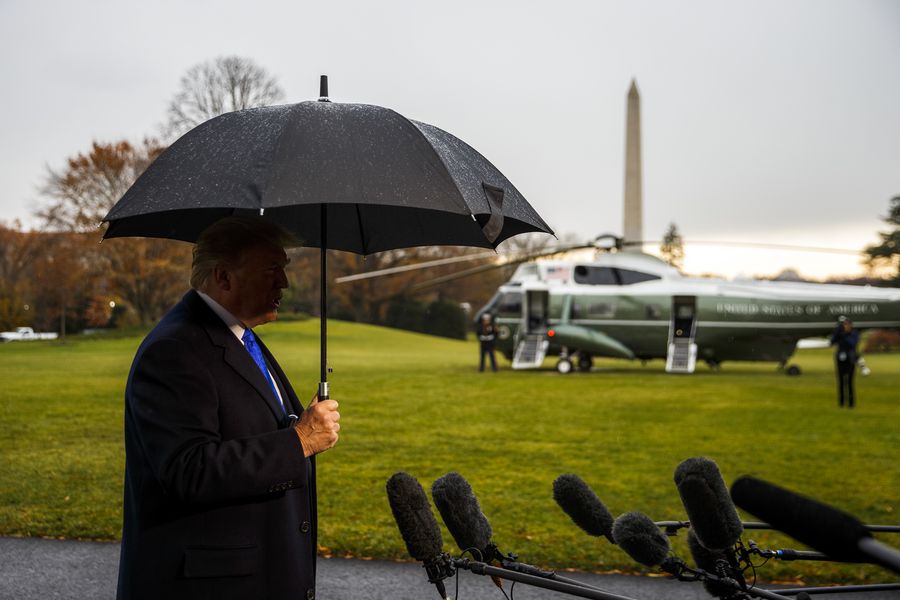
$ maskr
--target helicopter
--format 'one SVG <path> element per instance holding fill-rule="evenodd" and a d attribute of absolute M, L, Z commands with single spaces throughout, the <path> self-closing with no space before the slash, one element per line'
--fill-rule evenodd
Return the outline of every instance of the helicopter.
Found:
<path fill-rule="evenodd" d="M 846 285 L 751 280 L 741 281 L 686 276 L 649 253 L 621 252 L 621 238 L 614 238 L 617 247 L 588 261 L 556 260 L 523 263 L 476 315 L 476 323 L 485 312 L 492 315 L 498 330 L 496 348 L 512 363 L 512 369 L 540 368 L 547 356 L 557 356 L 556 369 L 561 373 L 591 370 L 595 356 L 642 360 L 665 359 L 667 373 L 693 373 L 699 360 L 718 370 L 723 361 L 774 361 L 789 375 L 800 375 L 799 365 L 787 365 L 800 340 L 830 335 L 840 318 L 850 318 L 857 329 L 900 328 L 900 290 Z"/>
<path fill-rule="evenodd" d="M 831 335 L 841 317 L 850 318 L 857 329 L 900 328 L 900 289 L 864 286 L 794 282 L 722 279 L 686 276 L 654 255 L 624 250 L 647 242 L 631 242 L 607 233 L 586 244 L 578 244 L 507 256 L 488 253 L 456 257 L 338 278 L 336 282 L 343 283 L 493 256 L 494 260 L 478 266 L 407 286 L 404 291 L 414 293 L 451 280 L 518 264 L 512 275 L 474 316 L 476 326 L 487 312 L 497 327 L 496 349 L 510 361 L 514 370 L 540 368 L 548 357 L 556 357 L 555 369 L 562 374 L 592 369 L 595 358 L 604 357 L 645 361 L 664 358 L 668 373 L 693 373 L 699 360 L 717 370 L 724 361 L 772 361 L 788 375 L 800 375 L 800 366 L 788 363 L 801 340 Z M 592 260 L 553 259 L 558 255 L 591 248 L 596 252 Z"/>

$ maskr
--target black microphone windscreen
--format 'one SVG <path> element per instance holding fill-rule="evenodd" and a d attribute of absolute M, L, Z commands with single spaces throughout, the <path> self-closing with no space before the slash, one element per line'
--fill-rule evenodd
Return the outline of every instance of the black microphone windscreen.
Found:
<path fill-rule="evenodd" d="M 743 531 L 743 526 L 716 463 L 705 457 L 694 457 L 684 461 L 677 466 L 674 475 L 674 480 L 691 524 L 692 528 L 701 544 L 708 549 L 721 550 L 732 547 L 739 539 Z"/>
<path fill-rule="evenodd" d="M 710 550 L 706 548 L 699 542 L 693 530 L 689 530 L 687 538 L 689 550 L 697 568 L 713 575 L 717 575 L 717 560 L 728 560 L 722 551 Z M 716 581 L 703 581 L 704 587 L 709 594 L 715 597 L 722 598 L 727 598 L 733 596 L 735 592 L 734 588 Z"/>
<path fill-rule="evenodd" d="M 553 483 L 553 497 L 562 510 L 567 514 L 576 525 L 590 535 L 597 536 L 603 535 L 612 541 L 613 518 L 607 508 L 590 487 L 581 478 L 574 474 L 565 474 L 559 476 Z"/>
<path fill-rule="evenodd" d="M 389 478 L 386 485 L 388 499 L 396 522 L 410 555 L 417 560 L 424 561 L 432 559 L 442 553 L 443 542 L 439 527 L 423 489 L 417 480 L 406 472 L 398 472 Z"/>
<path fill-rule="evenodd" d="M 871 536 L 865 526 L 855 517 L 837 509 L 754 477 L 745 476 L 736 480 L 732 486 L 731 495 L 738 506 L 803 543 L 837 560 L 848 561 L 865 561 L 866 557 L 858 549 L 859 540 Z"/>
<path fill-rule="evenodd" d="M 492 530 L 469 483 L 459 473 L 451 472 L 441 477 L 434 482 L 431 489 L 432 497 L 444 522 L 460 549 L 464 551 L 474 548 L 483 554 L 491 542 Z"/>
<path fill-rule="evenodd" d="M 667 537 L 649 517 L 639 512 L 631 512 L 618 516 L 613 525 L 612 534 L 615 541 L 628 555 L 636 561 L 646 566 L 653 567 L 660 565 L 667 557 L 670 549 L 670 545 Z"/>

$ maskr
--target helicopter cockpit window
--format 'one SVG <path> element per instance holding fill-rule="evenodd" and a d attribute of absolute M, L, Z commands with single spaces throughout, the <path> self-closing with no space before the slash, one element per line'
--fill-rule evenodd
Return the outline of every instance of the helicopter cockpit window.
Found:
<path fill-rule="evenodd" d="M 517 318 L 521 316 L 522 306 L 522 292 L 504 292 L 501 296 L 497 305 L 497 316 L 502 317 L 513 317 Z"/>
<path fill-rule="evenodd" d="M 653 280 L 661 279 L 660 276 L 648 273 L 624 269 L 617 269 L 622 285 L 628 285 Z"/>
<path fill-rule="evenodd" d="M 574 279 L 577 283 L 591 285 L 619 285 L 613 268 L 607 267 L 597 267 L 591 266 L 579 265 L 575 267 Z"/>
<path fill-rule="evenodd" d="M 577 283 L 589 285 L 630 285 L 646 281 L 662 279 L 658 275 L 626 269 L 607 267 L 600 267 L 581 265 L 575 266 L 575 273 L 574 278 Z"/>

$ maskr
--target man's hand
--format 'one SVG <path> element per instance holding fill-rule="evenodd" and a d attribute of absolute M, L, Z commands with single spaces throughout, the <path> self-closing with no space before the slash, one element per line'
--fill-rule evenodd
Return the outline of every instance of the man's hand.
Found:
<path fill-rule="evenodd" d="M 316 395 L 301 416 L 294 428 L 303 448 L 305 456 L 309 457 L 324 451 L 334 446 L 338 440 L 338 433 L 340 429 L 340 415 L 337 410 L 338 402 L 331 400 L 319 401 Z"/>

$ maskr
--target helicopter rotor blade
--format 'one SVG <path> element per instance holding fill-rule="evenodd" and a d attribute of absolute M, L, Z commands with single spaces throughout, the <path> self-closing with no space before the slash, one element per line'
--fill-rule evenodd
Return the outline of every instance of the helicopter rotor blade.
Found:
<path fill-rule="evenodd" d="M 338 284 L 352 282 L 372 278 L 417 270 L 427 268 L 476 260 L 485 259 L 498 256 L 496 252 L 491 251 L 439 259 L 383 269 L 369 272 L 364 272 L 337 278 L 333 281 Z"/>
<path fill-rule="evenodd" d="M 813 252 L 837 254 L 859 255 L 862 251 L 843 248 L 839 248 L 799 245 L 758 242 L 712 241 L 714 240 L 684 240 L 685 246 L 696 245 L 704 245 L 736 247 L 745 247 L 765 249 L 784 250 L 806 252 Z M 663 243 L 661 242 L 644 242 L 647 243 Z"/>
<path fill-rule="evenodd" d="M 657 240 L 627 240 L 613 234 L 608 233 L 597 236 L 589 242 L 552 247 L 530 252 L 504 254 L 495 252 L 484 252 L 440 259 L 341 277 L 334 281 L 339 284 L 352 282 L 474 260 L 497 259 L 491 262 L 413 284 L 405 288 L 405 292 L 416 292 L 448 282 L 497 269 L 517 265 L 534 259 L 547 257 L 571 251 L 592 248 L 599 251 L 621 250 L 625 247 L 642 247 L 646 245 L 660 245 L 664 242 Z M 759 248 L 794 251 L 845 254 L 860 254 L 857 250 L 759 242 L 745 242 L 702 240 L 683 240 L 684 246 L 701 245 Z"/>
<path fill-rule="evenodd" d="M 788 244 L 761 242 L 748 242 L 738 241 L 681 239 L 685 248 L 694 245 L 700 245 L 734 247 L 742 247 L 807 252 L 813 252 L 839 254 L 858 255 L 862 251 L 852 249 Z M 631 247 L 635 246 L 642 247 L 648 245 L 663 245 L 665 240 L 626 240 L 618 238 L 617 247 Z M 608 234 L 597 239 L 615 237 Z"/>
<path fill-rule="evenodd" d="M 338 284 L 348 283 L 423 269 L 468 261 L 494 258 L 498 260 L 489 264 L 460 271 L 460 277 L 497 268 L 518 264 L 531 260 L 574 250 L 595 247 L 591 244 L 580 243 L 571 245 L 548 248 L 537 251 L 505 254 L 494 252 L 485 252 L 441 259 L 361 273 L 336 278 L 334 282 Z"/>

